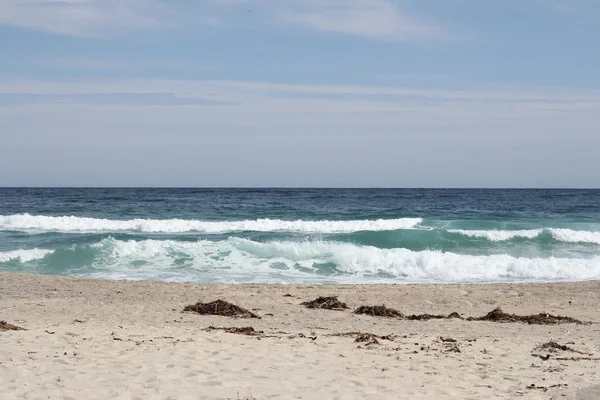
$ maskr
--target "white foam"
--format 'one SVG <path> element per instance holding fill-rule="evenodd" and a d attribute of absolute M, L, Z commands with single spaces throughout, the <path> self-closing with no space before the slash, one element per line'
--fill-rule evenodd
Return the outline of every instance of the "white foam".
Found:
<path fill-rule="evenodd" d="M 592 231 L 580 231 L 568 229 L 556 228 L 546 228 L 544 229 L 520 230 L 448 230 L 448 232 L 461 234 L 470 237 L 481 238 L 485 238 L 491 241 L 506 241 L 518 237 L 532 239 L 537 237 L 546 231 L 551 234 L 553 238 L 557 241 L 569 243 L 585 243 L 600 244 L 600 232 Z"/>
<path fill-rule="evenodd" d="M 393 249 L 389 250 L 372 248 L 349 249 L 338 257 L 340 262 L 339 268 L 345 272 L 362 273 L 385 273 L 397 277 L 403 277 L 413 281 L 452 282 L 484 282 L 526 280 L 577 280 L 596 279 L 600 277 L 600 256 L 588 259 L 554 258 L 519 258 L 506 255 L 475 256 L 435 251 L 427 251 L 415 252 L 404 249 Z"/>
<path fill-rule="evenodd" d="M 31 249 L 27 250 L 17 250 L 4 252 L 0 252 L 0 262 L 7 262 L 18 259 L 20 262 L 24 263 L 36 260 L 43 259 L 47 255 L 51 254 L 55 251 L 52 250 L 36 249 Z"/>
<path fill-rule="evenodd" d="M 361 231 L 377 231 L 407 229 L 413 228 L 423 221 L 419 218 L 409 218 L 368 220 L 330 221 L 329 220 L 311 221 L 300 220 L 290 221 L 274 219 L 265 219 L 234 221 L 208 221 L 175 219 L 163 220 L 142 219 L 124 220 L 114 220 L 68 216 L 55 217 L 51 216 L 35 216 L 27 214 L 0 216 L 0 230 L 23 230 L 73 232 L 109 232 L 128 231 L 152 233 L 181 233 L 185 232 L 218 233 L 244 231 L 277 232 L 345 233 Z"/>
<path fill-rule="evenodd" d="M 576 231 L 569 229 L 554 229 L 549 229 L 549 230 L 554 238 L 556 240 L 569 243 L 587 243 L 600 244 L 600 232 L 586 231 Z"/>
<path fill-rule="evenodd" d="M 389 276 L 393 280 L 408 282 L 490 282 L 536 280 L 577 280 L 600 279 L 600 257 L 585 258 L 519 258 L 506 255 L 475 256 L 435 251 L 424 251 L 416 252 L 405 249 L 386 249 L 342 243 L 320 241 L 260 243 L 245 239 L 234 238 L 224 241 L 183 242 L 167 240 L 120 241 L 110 238 L 93 246 L 101 250 L 101 255 L 96 264 L 97 276 L 108 277 L 158 279 L 173 277 L 182 280 L 197 280 L 200 273 L 215 279 L 219 277 L 251 281 L 280 281 L 297 282 L 318 281 L 325 277 L 318 275 L 319 265 L 327 264 L 334 265 L 337 272 L 342 274 L 331 279 L 337 282 L 371 282 L 382 280 L 376 276 Z"/>
<path fill-rule="evenodd" d="M 520 237 L 527 238 L 531 239 L 536 237 L 544 231 L 542 229 L 526 230 L 465 230 L 455 229 L 453 230 L 448 230 L 448 232 L 461 234 L 470 237 L 481 238 L 485 238 L 491 241 L 504 241 L 509 240 L 513 238 Z"/>

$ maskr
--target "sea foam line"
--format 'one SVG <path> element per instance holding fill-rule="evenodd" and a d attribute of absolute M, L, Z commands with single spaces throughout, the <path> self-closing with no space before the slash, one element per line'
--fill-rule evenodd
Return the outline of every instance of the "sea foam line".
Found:
<path fill-rule="evenodd" d="M 209 221 L 174 219 L 164 220 L 143 219 L 123 220 L 115 220 L 70 216 L 47 216 L 23 214 L 0 216 L 0 230 L 24 230 L 74 232 L 93 232 L 97 231 L 106 232 L 128 231 L 152 233 L 182 233 L 186 232 L 217 233 L 244 231 L 277 232 L 345 233 L 361 231 L 376 231 L 406 229 L 413 228 L 422 222 L 422 218 L 404 218 L 394 219 L 333 221 L 327 220 L 312 221 L 300 220 L 291 221 L 275 219 L 266 219 L 231 221 Z"/>
<path fill-rule="evenodd" d="M 519 237 L 524 238 L 532 239 L 540 235 L 544 231 L 543 229 L 523 230 L 472 230 L 450 229 L 448 233 L 455 233 L 474 238 L 484 238 L 493 241 L 504 241 Z"/>
<path fill-rule="evenodd" d="M 455 233 L 470 237 L 479 238 L 484 238 L 494 242 L 499 241 L 506 241 L 515 238 L 522 238 L 533 239 L 547 232 L 557 241 L 568 243 L 583 243 L 600 244 L 600 232 L 590 231 L 582 231 L 560 228 L 545 228 L 543 229 L 521 230 L 467 230 L 453 229 L 447 231 L 451 233 Z"/>

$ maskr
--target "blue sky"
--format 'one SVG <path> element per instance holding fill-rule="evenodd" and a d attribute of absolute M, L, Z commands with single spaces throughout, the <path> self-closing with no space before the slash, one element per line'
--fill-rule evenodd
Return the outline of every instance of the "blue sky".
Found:
<path fill-rule="evenodd" d="M 261 0 L 118 0 L 0 0 L 0 185 L 85 186 L 341 186 L 428 187 L 600 187 L 598 152 L 600 148 L 600 3 L 595 0 Z"/>

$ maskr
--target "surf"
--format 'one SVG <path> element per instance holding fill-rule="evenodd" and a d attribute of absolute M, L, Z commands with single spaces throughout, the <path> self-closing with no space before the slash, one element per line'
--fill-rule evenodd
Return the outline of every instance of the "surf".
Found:
<path fill-rule="evenodd" d="M 296 232 L 319 233 L 348 233 L 362 231 L 379 231 L 405 229 L 413 228 L 422 222 L 422 218 L 408 218 L 365 220 L 299 220 L 263 219 L 228 221 L 212 221 L 173 219 L 166 219 L 162 220 L 152 219 L 115 220 L 72 216 L 50 216 L 23 214 L 0 216 L 0 230 L 25 230 L 39 232 L 120 232 L 169 233 L 187 233 L 191 232 L 206 233 L 219 233 L 253 231 L 258 232 Z"/>
<path fill-rule="evenodd" d="M 8 262 L 20 262 L 33 272 L 63 268 L 68 263 L 70 275 L 118 279 L 137 279 L 209 282 L 262 282 L 279 283 L 300 282 L 365 283 L 466 283 L 600 279 L 600 257 L 580 258 L 537 257 L 533 258 L 516 257 L 503 254 L 489 255 L 470 255 L 430 250 L 416 251 L 401 248 L 385 249 L 348 243 L 317 240 L 262 242 L 239 238 L 215 241 L 203 240 L 186 242 L 173 240 L 120 240 L 109 237 L 95 243 L 54 250 L 36 249 L 0 253 L 0 267 Z"/>
<path fill-rule="evenodd" d="M 533 239 L 547 233 L 557 242 L 574 243 L 581 243 L 600 244 L 600 232 L 592 231 L 580 231 L 563 228 L 542 228 L 544 229 L 521 230 L 471 230 L 449 229 L 448 232 L 462 235 L 473 238 L 483 238 L 494 242 L 507 241 L 516 238 L 520 238 Z"/>

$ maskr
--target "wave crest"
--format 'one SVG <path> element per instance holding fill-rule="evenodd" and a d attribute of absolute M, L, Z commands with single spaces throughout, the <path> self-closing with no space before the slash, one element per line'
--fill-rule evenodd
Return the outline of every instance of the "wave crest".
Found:
<path fill-rule="evenodd" d="M 300 220 L 293 221 L 274 219 L 264 219 L 233 221 L 209 221 L 174 219 L 164 220 L 141 219 L 125 220 L 115 220 L 70 216 L 47 216 L 23 214 L 0 216 L 0 230 L 24 230 L 70 232 L 116 232 L 123 231 L 153 233 L 183 233 L 188 232 L 211 233 L 220 233 L 246 231 L 271 232 L 343 233 L 348 233 L 362 231 L 377 231 L 407 229 L 413 228 L 422 222 L 422 218 L 405 218 L 393 219 L 333 221 L 325 220 L 314 221 Z"/>
<path fill-rule="evenodd" d="M 507 241 L 516 238 L 522 238 L 533 239 L 545 233 L 550 234 L 554 240 L 567 243 L 583 243 L 600 244 L 600 232 L 590 231 L 582 231 L 560 228 L 543 228 L 545 229 L 521 230 L 468 230 L 452 229 L 447 231 L 451 233 L 455 233 L 474 238 L 484 238 L 494 242 L 501 241 Z"/>
<path fill-rule="evenodd" d="M 2 252 L 0 252 L 0 262 L 7 262 L 15 260 L 19 260 L 20 262 L 25 263 L 36 260 L 39 260 L 50 254 L 54 253 L 54 250 L 36 249 L 31 249 L 27 250 L 17 250 Z"/>
<path fill-rule="evenodd" d="M 519 237 L 525 238 L 532 239 L 540 235 L 543 231 L 542 229 L 530 230 L 468 230 L 452 229 L 447 231 L 450 233 L 455 233 L 470 237 L 477 238 L 483 238 L 487 239 L 491 241 L 504 241 Z"/>

